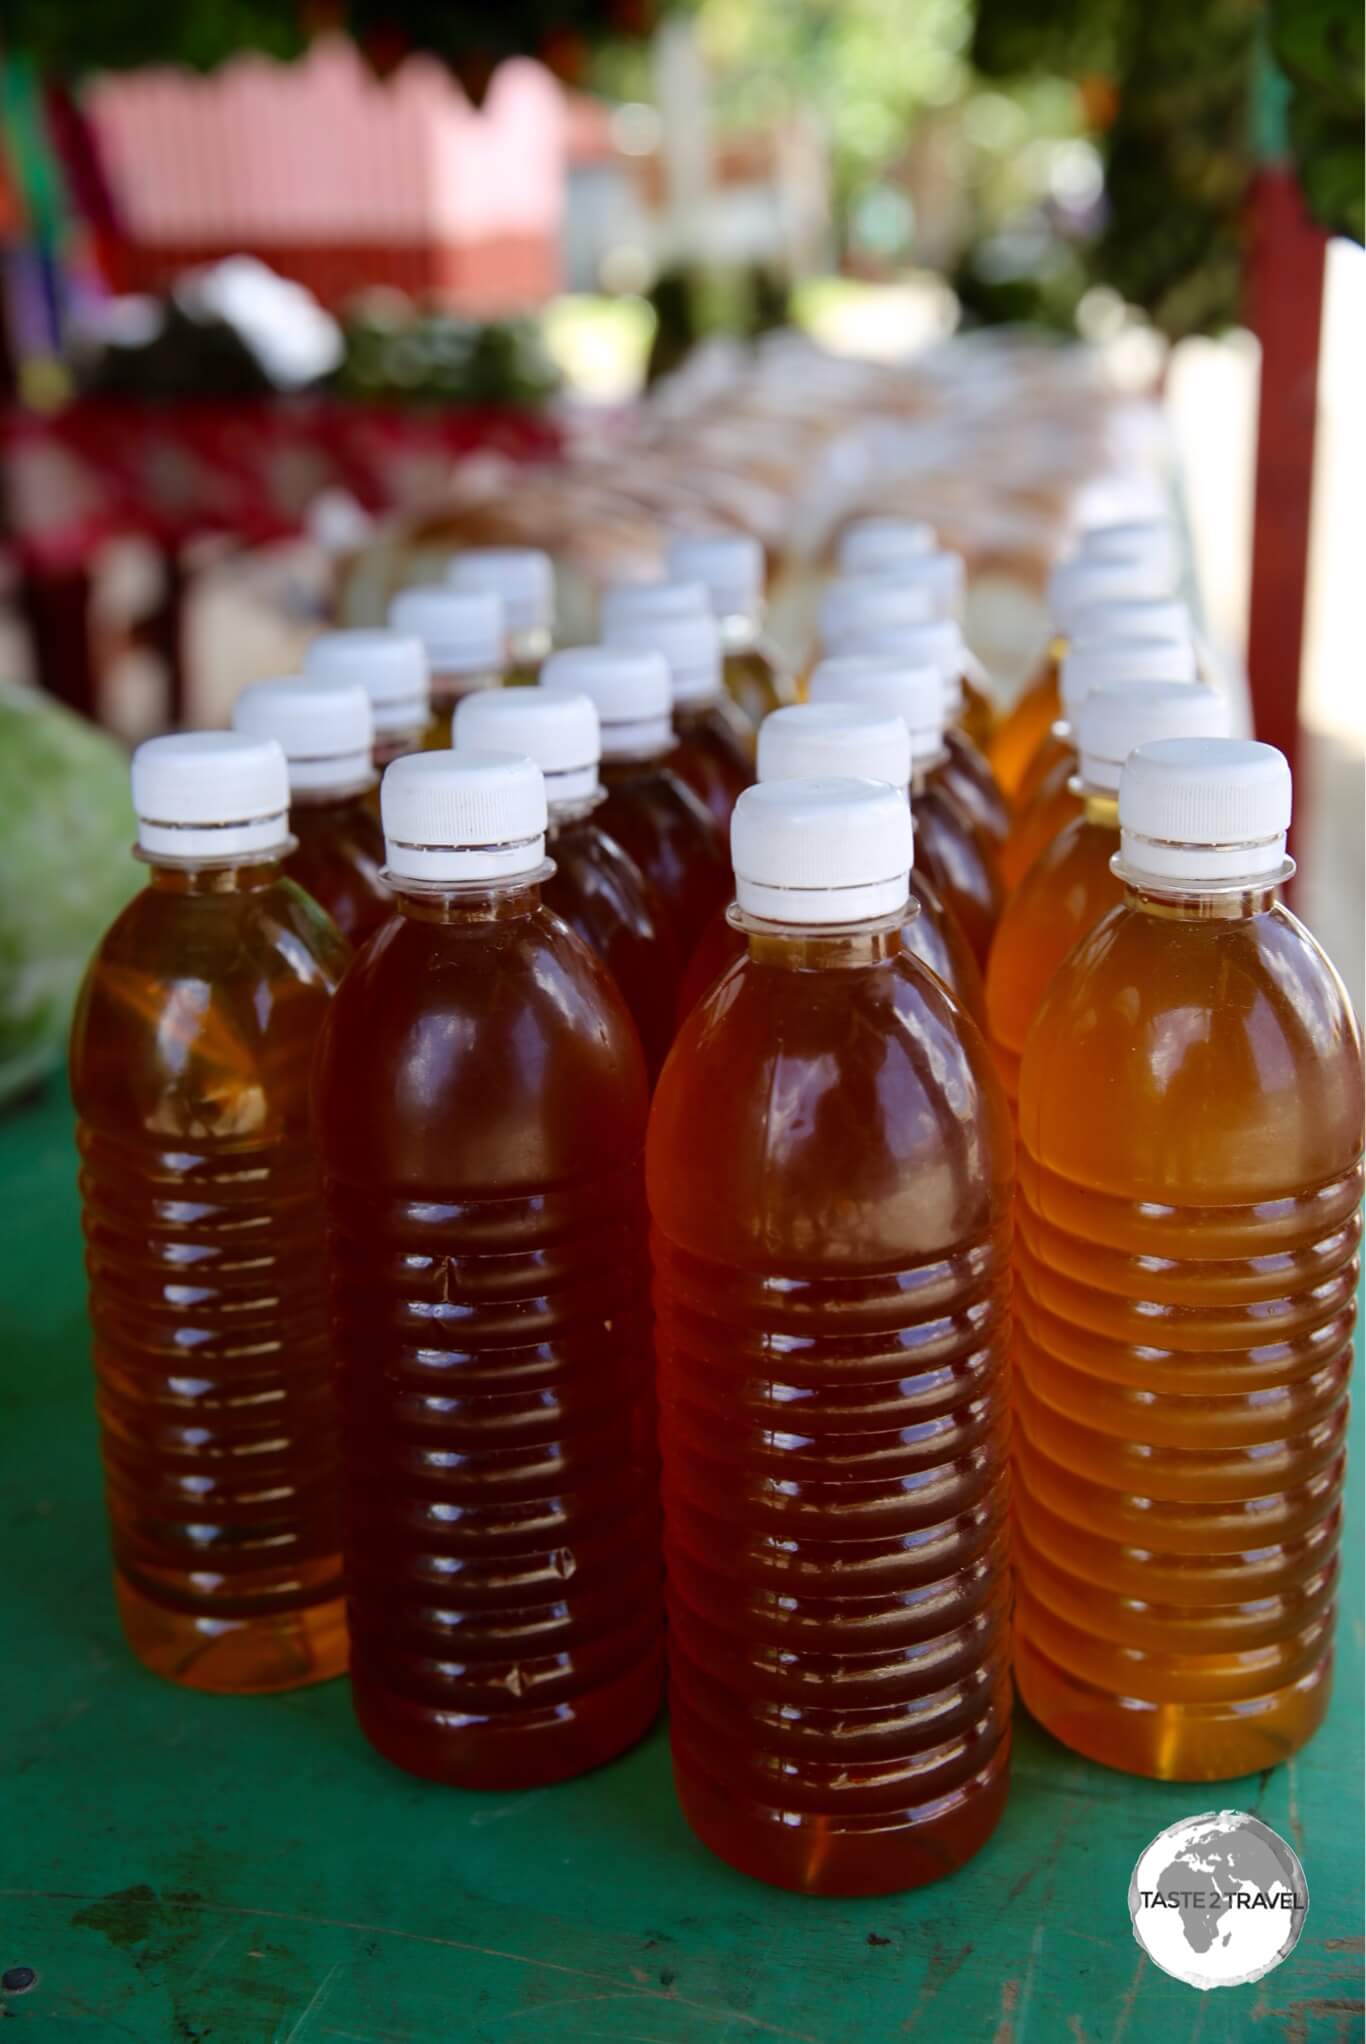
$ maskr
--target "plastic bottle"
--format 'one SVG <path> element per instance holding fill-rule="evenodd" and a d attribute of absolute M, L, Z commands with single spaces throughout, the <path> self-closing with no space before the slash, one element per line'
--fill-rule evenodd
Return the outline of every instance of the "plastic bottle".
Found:
<path fill-rule="evenodd" d="M 450 745 L 451 721 L 456 703 L 469 693 L 502 685 L 507 633 L 502 599 L 488 590 L 460 589 L 434 583 L 401 590 L 391 601 L 387 620 L 392 630 L 419 638 L 426 652 L 430 674 L 431 710 L 423 744 L 429 749 L 447 749 Z"/>
<path fill-rule="evenodd" d="M 1166 550 L 1156 550 L 1133 557 L 1110 558 L 1083 552 L 1055 566 L 1049 579 L 1048 606 L 1054 632 L 1039 673 L 997 723 L 988 755 L 998 783 L 1008 800 L 1013 801 L 1033 757 L 1060 715 L 1059 666 L 1080 611 L 1105 602 L 1170 598 L 1177 585 Z"/>
<path fill-rule="evenodd" d="M 411 1773 L 460 1786 L 508 1789 L 556 1781 L 608 1760 L 642 1735 L 660 1702 L 662 1652 L 655 1457 L 641 1173 L 647 1086 L 637 1036 L 605 967 L 540 901 L 546 810 L 541 776 L 530 762 L 505 753 L 426 752 L 394 763 L 381 796 L 396 914 L 348 973 L 320 1045 L 315 1102 L 323 1156 L 342 1433 L 353 1700 L 360 1726 L 376 1749 Z"/>
<path fill-rule="evenodd" d="M 671 764 L 679 777 L 699 796 L 723 837 L 737 796 L 753 779 L 754 727 L 723 690 L 720 631 L 709 609 L 680 608 L 651 614 L 610 613 L 605 629 L 607 643 L 651 650 L 663 654 L 670 673 L 676 752 Z"/>
<path fill-rule="evenodd" d="M 361 684 L 371 700 L 374 766 L 381 775 L 392 759 L 422 748 L 431 720 L 430 683 L 426 649 L 418 637 L 383 629 L 347 629 L 322 633 L 305 649 L 304 674 L 310 679 Z M 371 805 L 378 816 L 378 789 L 372 791 Z"/>
<path fill-rule="evenodd" d="M 382 831 L 374 811 L 373 724 L 369 697 L 360 683 L 293 677 L 252 684 L 239 695 L 233 709 L 233 728 L 251 737 L 275 739 L 286 756 L 290 790 L 289 829 L 296 843 L 284 861 L 284 871 L 321 905 L 351 944 L 360 945 L 390 914 L 391 898 L 383 880 L 384 850 Z"/>
<path fill-rule="evenodd" d="M 1116 1768 L 1163 1779 L 1208 1780 L 1255 1773 L 1296 1751 L 1320 1723 L 1329 1695 L 1361 1193 L 1361 1042 L 1344 987 L 1311 936 L 1280 902 L 1291 789 L 1285 761 L 1269 746 L 1227 740 L 1167 740 L 1132 753 L 1121 774 L 1119 867 L 1126 894 L 1061 966 L 1027 1041 L 1020 1089 L 1021 1170 L 1016 1291 L 1017 1682 L 1031 1713 L 1072 1749 Z"/>
<path fill-rule="evenodd" d="M 791 705 L 772 713 L 759 728 L 758 775 L 760 782 L 827 776 L 885 781 L 902 791 L 909 788 L 911 765 L 910 737 L 904 719 L 898 712 L 833 701 Z M 904 944 L 941 979 L 979 1026 L 985 1026 L 985 999 L 981 973 L 966 937 L 930 882 L 913 864 L 908 881 L 910 913 L 902 931 Z M 688 964 L 677 1006 L 680 1020 L 748 948 L 745 934 L 728 911 L 717 911 Z"/>
<path fill-rule="evenodd" d="M 606 793 L 598 821 L 636 863 L 661 904 L 678 960 L 689 957 L 712 914 L 729 899 L 730 876 L 723 841 L 703 803 L 677 773 L 669 672 L 664 656 L 649 649 L 615 646 L 566 648 L 551 655 L 543 670 L 543 684 L 588 694 L 598 711 L 601 748 L 600 775 Z"/>
<path fill-rule="evenodd" d="M 1000 871 L 1008 891 L 1018 885 L 1043 850 L 1082 809 L 1082 798 L 1074 786 L 1078 753 L 1076 733 L 1080 712 L 1088 695 L 1098 686 L 1151 682 L 1195 684 L 1197 677 L 1195 653 L 1189 637 L 1146 640 L 1103 640 L 1071 646 L 1062 658 L 1060 675 L 1061 717 L 1053 729 L 1047 750 L 1037 755 L 1047 763 L 1028 794 L 1022 784 L 1010 837 L 999 855 Z"/>
<path fill-rule="evenodd" d="M 965 674 L 971 660 L 957 623 L 945 618 L 925 623 L 851 634 L 838 651 L 845 653 L 895 659 L 912 666 L 934 665 L 939 671 L 945 695 L 944 746 L 947 754 L 942 770 L 945 784 L 954 793 L 966 813 L 995 849 L 1006 844 L 1012 817 L 986 756 L 969 733 Z"/>
<path fill-rule="evenodd" d="M 833 778 L 766 783 L 741 797 L 732 832 L 738 898 L 749 954 L 685 1020 L 657 1088 L 646 1149 L 657 1306 L 675 1783 L 691 1828 L 724 1861 L 781 1887 L 842 1896 L 895 1891 L 947 1874 L 982 1846 L 1005 1803 L 1009 1743 L 1006 1380 L 1010 1182 L 1009 1118 L 981 1036 L 903 943 L 911 813 L 896 789 Z"/>
<path fill-rule="evenodd" d="M 908 725 L 912 755 L 911 800 L 916 819 L 918 861 L 946 908 L 959 924 L 982 970 L 1005 899 L 991 844 L 967 814 L 949 781 L 942 676 L 937 666 L 914 667 L 890 657 L 847 655 L 821 661 L 810 680 L 810 700 L 852 702 L 897 711 Z"/>
<path fill-rule="evenodd" d="M 1074 946 L 1123 898 L 1123 884 L 1111 867 L 1119 848 L 1118 791 L 1122 763 L 1136 747 L 1168 737 L 1218 737 L 1228 733 L 1227 701 L 1202 686 L 1158 681 L 1131 681 L 1089 690 L 1077 715 L 1082 754 L 1078 764 L 1076 813 L 1041 851 L 1010 897 L 999 924 L 987 969 L 987 1008 L 991 1042 L 1009 1099 L 1016 1100 L 1020 1062 L 1029 1028 L 1057 969 Z"/>
<path fill-rule="evenodd" d="M 857 521 L 842 534 L 839 557 L 843 572 L 882 574 L 929 589 L 934 617 L 962 626 L 966 609 L 966 566 L 961 554 L 937 547 L 932 530 L 920 520 L 883 518 Z M 995 722 L 995 708 L 991 695 L 964 666 L 954 677 L 959 699 L 950 716 L 984 756 L 989 748 Z"/>
<path fill-rule="evenodd" d="M 598 820 L 604 799 L 599 772 L 601 746 L 598 713 L 590 696 L 556 687 L 536 686 L 475 693 L 456 706 L 454 740 L 460 749 L 509 751 L 529 757 L 543 772 L 548 813 L 545 848 L 555 870 L 542 884 L 542 898 L 606 964 L 639 1030 L 652 1083 L 672 1042 L 681 968 L 665 910 L 637 865 Z"/>
<path fill-rule="evenodd" d="M 762 544 L 750 534 L 728 532 L 676 537 L 667 551 L 668 575 L 677 582 L 702 582 L 722 635 L 724 687 L 754 729 L 771 710 L 793 700 L 792 681 L 763 636 L 765 561 Z"/>
<path fill-rule="evenodd" d="M 288 844 L 288 772 L 279 745 L 227 732 L 159 738 L 138 748 L 131 772 L 140 856 L 151 866 L 149 882 L 114 923 L 94 956 L 77 1003 L 70 1052 L 99 1413 L 119 1612 L 131 1651 L 155 1673 L 192 1688 L 239 1693 L 285 1689 L 338 1674 L 346 1666 L 332 1369 L 317 1166 L 309 1129 L 309 1078 L 319 1030 L 350 953 L 326 915 L 281 871 Z"/>
<path fill-rule="evenodd" d="M 536 547 L 490 546 L 462 550 L 453 557 L 447 568 L 448 583 L 457 590 L 490 592 L 502 601 L 505 632 L 503 659 L 506 683 L 513 685 L 533 683 L 552 646 L 555 602 L 554 568 L 549 555 Z"/>

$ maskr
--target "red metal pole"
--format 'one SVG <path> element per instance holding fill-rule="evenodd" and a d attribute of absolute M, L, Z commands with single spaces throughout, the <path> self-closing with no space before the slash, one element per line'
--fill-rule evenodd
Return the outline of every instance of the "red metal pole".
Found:
<path fill-rule="evenodd" d="M 1274 164 L 1259 171 L 1253 187 L 1248 281 L 1249 319 L 1261 347 L 1248 648 L 1249 676 L 1256 735 L 1282 749 L 1295 772 L 1298 752 L 1300 667 L 1305 615 L 1326 236 L 1308 218 L 1292 171 Z"/>

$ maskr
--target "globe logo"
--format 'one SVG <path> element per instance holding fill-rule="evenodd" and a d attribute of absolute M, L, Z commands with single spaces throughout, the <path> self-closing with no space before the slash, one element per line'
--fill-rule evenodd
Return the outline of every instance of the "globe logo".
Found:
<path fill-rule="evenodd" d="M 1259 1819 L 1242 1811 L 1226 1810 L 1183 1819 L 1161 1831 L 1140 1856 L 1131 1879 L 1128 1901 L 1135 1937 L 1148 1957 L 1167 1973 L 1200 1991 L 1254 1982 L 1281 1964 L 1298 1942 L 1308 1908 L 1308 1888 L 1300 1861 L 1286 1841 Z"/>

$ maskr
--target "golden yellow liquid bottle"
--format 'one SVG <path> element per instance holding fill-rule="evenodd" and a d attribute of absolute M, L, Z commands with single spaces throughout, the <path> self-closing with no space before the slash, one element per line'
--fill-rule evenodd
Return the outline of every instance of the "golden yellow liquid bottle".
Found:
<path fill-rule="evenodd" d="M 350 954 L 334 926 L 280 868 L 288 847 L 286 766 L 277 746 L 224 732 L 151 741 L 134 759 L 134 799 L 150 880 L 113 925 L 92 961 L 77 1005 L 70 1050 L 98 1405 L 119 1612 L 131 1651 L 157 1675 L 192 1688 L 238 1693 L 288 1689 L 340 1673 L 346 1664 L 336 1426 L 317 1167 L 308 1117 L 310 1073 L 321 1025 Z"/>
<path fill-rule="evenodd" d="M 1362 1046 L 1346 991 L 1314 940 L 1280 901 L 1290 778 L 1279 753 L 1238 740 L 1168 740 L 1131 755 L 1119 791 L 1124 898 L 1065 959 L 1031 1028 L 1020 1073 L 1015 1342 L 1016 1672 L 1022 1701 L 1057 1738 L 1093 1760 L 1158 1779 L 1214 1780 L 1264 1769 L 1298 1750 L 1321 1722 L 1330 1690 L 1362 1182 Z"/>

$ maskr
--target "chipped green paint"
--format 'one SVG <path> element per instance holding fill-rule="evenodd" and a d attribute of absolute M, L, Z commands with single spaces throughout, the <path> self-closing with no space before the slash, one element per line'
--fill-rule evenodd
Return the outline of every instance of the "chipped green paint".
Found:
<path fill-rule="evenodd" d="M 1336 1696 L 1325 1732 L 1289 1766 L 1219 1788 L 1137 1783 L 1072 1758 L 1026 1721 L 1019 1726 L 1011 1801 L 999 1833 L 979 1859 L 939 1887 L 876 1902 L 824 1903 L 765 1891 L 709 1859 L 685 1829 L 673 1798 L 663 1731 L 599 1776 L 519 1797 L 448 1793 L 389 1770 L 355 1733 L 344 1683 L 276 1699 L 224 1700 L 177 1691 L 138 1670 L 123 1650 L 112 1605 L 90 1399 L 69 1111 L 57 1094 L 0 1123 L 0 1567 L 4 1627 L 0 1706 L 0 1970 L 30 1965 L 39 1977 L 25 1993 L 0 1995 L 4 2037 L 44 2044 L 316 2044 L 858 2044 L 976 2044 L 1195 2044 L 1332 2044 L 1361 2035 L 1361 1454 L 1355 1456 Z M 1254 1810 L 1296 1844 L 1311 1886 L 1309 1922 L 1290 1962 L 1251 1987 L 1200 1995 L 1154 1970 L 1132 1940 L 1124 1898 L 1137 1853 L 1161 1827 L 1217 1801 Z"/>

